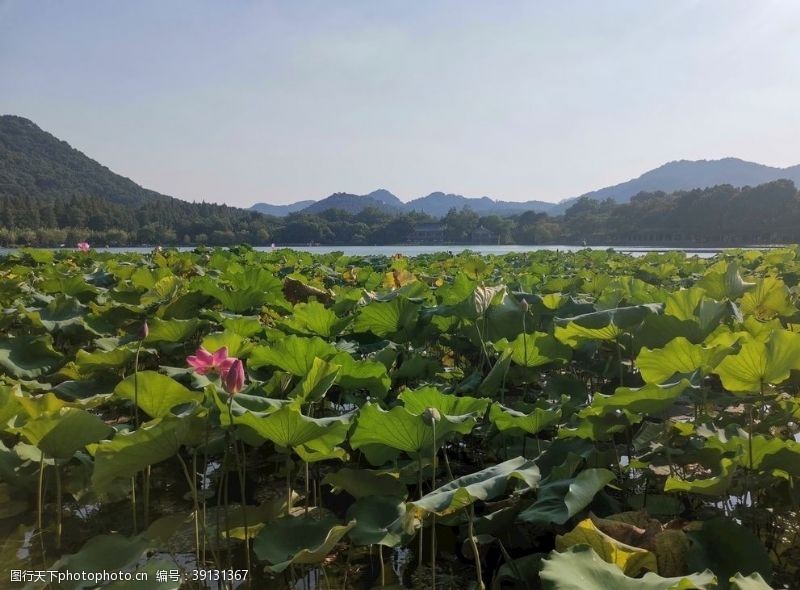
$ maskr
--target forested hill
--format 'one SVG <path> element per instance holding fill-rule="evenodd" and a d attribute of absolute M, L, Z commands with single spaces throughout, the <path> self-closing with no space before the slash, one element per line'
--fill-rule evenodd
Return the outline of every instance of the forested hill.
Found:
<path fill-rule="evenodd" d="M 146 243 L 195 243 L 226 244 L 242 242 L 265 244 L 269 242 L 269 218 L 258 213 L 216 204 L 190 203 L 143 188 L 131 180 L 115 173 L 21 116 L 0 115 L 0 243 L 68 244 L 91 238 L 102 243 L 117 244 Z"/>

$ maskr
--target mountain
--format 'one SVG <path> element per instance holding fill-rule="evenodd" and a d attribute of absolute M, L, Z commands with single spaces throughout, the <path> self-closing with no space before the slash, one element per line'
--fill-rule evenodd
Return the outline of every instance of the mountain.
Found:
<path fill-rule="evenodd" d="M 374 208 L 389 213 L 396 213 L 400 211 L 399 207 L 386 202 L 387 194 L 395 198 L 402 207 L 402 202 L 387 191 L 374 191 L 379 194 L 377 199 L 371 195 L 357 195 L 345 193 L 335 193 L 328 197 L 316 202 L 302 210 L 303 213 L 312 214 L 318 214 L 326 210 L 335 209 L 343 210 L 353 214 L 358 213 L 367 208 Z"/>
<path fill-rule="evenodd" d="M 317 201 L 312 200 L 305 200 L 285 205 L 276 205 L 265 203 L 257 203 L 250 207 L 250 210 L 257 211 L 257 212 L 278 217 L 284 217 L 291 213 L 299 211 L 308 207 Z"/>
<path fill-rule="evenodd" d="M 130 179 L 116 173 L 22 117 L 3 114 L 0 118 L 0 231 L 4 242 L 50 244 L 74 241 L 76 237 L 112 244 L 147 243 L 205 243 L 217 245 L 247 241 L 252 244 L 269 244 L 269 220 L 258 213 L 224 205 L 188 202 L 144 188 Z"/>
<path fill-rule="evenodd" d="M 365 196 L 373 199 L 391 207 L 398 209 L 402 209 L 405 205 L 399 198 L 386 189 L 379 189 L 365 195 Z"/>
<path fill-rule="evenodd" d="M 610 198 L 618 202 L 628 202 L 631 197 L 641 192 L 663 191 L 668 193 L 685 190 L 728 184 L 735 187 L 754 186 L 781 179 L 791 180 L 800 187 L 800 165 L 786 168 L 777 168 L 735 158 L 724 158 L 717 160 L 683 160 L 670 162 L 647 172 L 636 178 L 616 185 L 589 192 L 577 197 L 562 201 L 551 210 L 555 214 L 563 213 L 576 199 L 583 197 L 599 200 Z"/>
<path fill-rule="evenodd" d="M 494 200 L 488 197 L 472 198 L 454 194 L 446 194 L 442 192 L 435 192 L 426 196 L 412 200 L 405 204 L 405 209 L 423 212 L 435 217 L 444 217 L 452 207 L 458 209 L 468 207 L 482 215 L 496 214 L 505 216 L 522 213 L 526 211 L 547 212 L 556 204 L 540 201 L 512 202 L 508 201 Z"/>

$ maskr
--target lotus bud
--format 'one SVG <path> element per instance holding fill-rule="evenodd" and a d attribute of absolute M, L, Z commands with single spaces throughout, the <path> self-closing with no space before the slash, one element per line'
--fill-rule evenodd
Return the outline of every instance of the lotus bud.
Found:
<path fill-rule="evenodd" d="M 232 395 L 238 393 L 243 389 L 245 378 L 245 373 L 243 364 L 240 359 L 235 359 L 228 370 L 222 378 L 223 384 L 225 391 Z"/>
<path fill-rule="evenodd" d="M 431 425 L 436 422 L 441 421 L 441 415 L 437 408 L 429 407 L 422 413 L 422 417 L 426 424 Z"/>
<path fill-rule="evenodd" d="M 520 303 L 520 307 L 523 313 L 527 313 L 529 309 L 529 304 L 526 299 L 522 299 Z"/>
<path fill-rule="evenodd" d="M 148 337 L 149 333 L 149 326 L 146 319 L 145 319 L 140 327 L 139 334 L 138 333 L 139 337 L 140 340 L 144 340 Z"/>

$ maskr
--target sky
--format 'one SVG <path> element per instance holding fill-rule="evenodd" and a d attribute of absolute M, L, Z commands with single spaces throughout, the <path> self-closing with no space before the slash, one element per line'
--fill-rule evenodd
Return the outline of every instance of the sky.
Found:
<path fill-rule="evenodd" d="M 405 201 L 438 191 L 511 200 L 558 200 L 633 178 L 670 160 L 734 157 L 782 167 L 800 163 L 800 2 L 771 0 L 590 0 L 528 1 L 286 0 L 280 2 L 235 0 L 0 0 L 0 113 L 22 115 L 115 171 L 151 189 L 187 200 L 204 200 L 246 207 L 256 202 L 287 203 L 342 191 L 359 194 L 385 187 Z"/>

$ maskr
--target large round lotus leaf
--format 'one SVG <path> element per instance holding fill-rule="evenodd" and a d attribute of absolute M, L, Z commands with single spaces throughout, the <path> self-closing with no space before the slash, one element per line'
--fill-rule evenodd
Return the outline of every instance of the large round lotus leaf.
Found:
<path fill-rule="evenodd" d="M 296 336 L 289 336 L 271 345 L 267 346 L 257 346 L 252 349 L 248 361 L 248 367 L 255 369 L 264 366 L 272 366 L 297 376 L 305 376 L 310 370 L 316 357 L 326 360 L 333 356 L 337 352 L 334 347 L 318 337 L 308 338 Z"/>
<path fill-rule="evenodd" d="M 721 300 L 726 298 L 732 300 L 737 299 L 749 290 L 755 287 L 754 283 L 745 282 L 739 272 L 737 262 L 730 262 L 727 266 L 725 272 L 709 271 L 705 275 L 701 280 L 696 283 L 696 287 L 702 288 L 706 292 L 708 296 L 714 299 Z"/>
<path fill-rule="evenodd" d="M 395 547 L 406 541 L 412 536 L 404 530 L 403 525 L 406 513 L 406 504 L 396 496 L 366 496 L 359 499 L 348 508 L 347 519 L 355 523 L 355 527 L 349 532 L 349 537 L 355 545 L 368 545 L 379 544 L 384 546 Z"/>
<path fill-rule="evenodd" d="M 730 588 L 733 590 L 772 590 L 772 588 L 766 583 L 761 575 L 756 572 L 746 577 L 738 573 L 730 579 Z"/>
<path fill-rule="evenodd" d="M 358 333 L 370 332 L 375 335 L 381 337 L 393 336 L 398 342 L 407 337 L 412 327 L 416 324 L 419 312 L 420 305 L 404 297 L 397 297 L 387 302 L 374 301 L 363 307 L 357 315 L 353 324 L 353 330 Z"/>
<path fill-rule="evenodd" d="M 327 362 L 319 358 L 315 358 L 309 371 L 307 374 L 290 393 L 289 397 L 299 404 L 320 401 L 335 382 L 340 372 L 341 366 L 331 362 Z"/>
<path fill-rule="evenodd" d="M 148 320 L 149 333 L 145 341 L 146 343 L 165 342 L 169 343 L 182 342 L 189 340 L 199 327 L 199 320 L 195 318 L 183 320 L 176 319 L 164 320 L 156 317 Z"/>
<path fill-rule="evenodd" d="M 658 572 L 658 566 L 655 554 L 645 549 L 625 544 L 600 530 L 590 518 L 578 523 L 574 529 L 563 535 L 557 535 L 555 547 L 557 551 L 562 552 L 570 547 L 581 544 L 590 546 L 604 561 L 616 565 L 628 576 L 637 576 L 643 571 Z"/>
<path fill-rule="evenodd" d="M 316 419 L 303 415 L 298 408 L 291 406 L 284 406 L 266 415 L 258 415 L 248 412 L 233 416 L 234 423 L 249 426 L 261 437 L 271 441 L 281 447 L 287 448 L 301 445 L 330 433 L 335 433 L 342 441 L 349 427 L 350 414 L 326 418 Z"/>
<path fill-rule="evenodd" d="M 80 303 L 76 298 L 59 294 L 42 309 L 29 312 L 26 314 L 35 326 L 40 327 L 49 332 L 74 332 L 85 326 L 84 317 L 88 312 L 88 308 Z"/>
<path fill-rule="evenodd" d="M 571 349 L 557 340 L 554 336 L 540 332 L 531 333 L 521 333 L 511 343 L 505 338 L 493 344 L 498 351 L 511 350 L 511 360 L 517 365 L 532 368 L 554 362 L 561 362 L 569 360 L 572 354 Z"/>
<path fill-rule="evenodd" d="M 307 303 L 299 303 L 295 305 L 292 314 L 281 322 L 281 326 L 289 333 L 320 336 L 324 338 L 332 338 L 339 334 L 351 320 L 351 318 L 338 318 L 335 312 L 327 308 L 323 304 L 316 301 L 311 301 Z"/>
<path fill-rule="evenodd" d="M 729 579 L 737 573 L 748 575 L 758 572 L 767 582 L 771 579 L 772 565 L 769 555 L 761 540 L 748 529 L 732 520 L 725 518 L 716 518 L 694 524 L 687 532 L 692 544 L 687 555 L 687 564 L 691 570 L 709 569 L 717 575 L 721 589 L 726 590 L 729 586 Z"/>
<path fill-rule="evenodd" d="M 391 385 L 391 379 L 387 373 L 386 366 L 379 362 L 372 360 L 356 360 L 346 352 L 341 352 L 326 360 L 336 363 L 341 366 L 337 383 L 338 387 L 344 390 L 367 390 L 372 397 L 380 399 L 386 395 Z"/>
<path fill-rule="evenodd" d="M 71 458 L 75 452 L 82 449 L 88 444 L 93 443 L 110 435 L 113 429 L 96 416 L 78 408 L 66 407 L 55 413 L 44 414 L 27 422 L 18 431 L 48 456 L 59 458 Z"/>
<path fill-rule="evenodd" d="M 151 546 L 151 542 L 142 536 L 128 538 L 118 534 L 103 534 L 92 537 L 77 553 L 65 555 L 47 569 L 64 572 L 95 572 L 128 570 L 133 568 Z M 59 583 L 58 588 L 73 590 L 92 587 L 88 582 L 77 579 Z"/>
<path fill-rule="evenodd" d="M 206 335 L 201 342 L 201 346 L 209 351 L 216 351 L 225 346 L 228 350 L 229 356 L 243 359 L 247 358 L 253 347 L 252 343 L 248 342 L 245 338 L 234 332 L 226 330 L 222 332 L 217 332 Z"/>
<path fill-rule="evenodd" d="M 518 411 L 495 402 L 490 408 L 489 419 L 499 431 L 517 430 L 530 434 L 535 434 L 558 422 L 562 411 L 558 408 L 534 407 L 528 412 Z"/>
<path fill-rule="evenodd" d="M 657 414 L 669 408 L 676 400 L 690 385 L 688 379 L 682 379 L 676 383 L 665 385 L 649 384 L 637 389 L 625 387 L 618 387 L 613 395 L 608 396 L 601 394 L 595 394 L 590 407 L 597 409 L 601 407 L 604 413 L 620 410 L 636 413 Z"/>
<path fill-rule="evenodd" d="M 767 320 L 779 316 L 791 316 L 799 310 L 791 303 L 789 290 L 784 282 L 776 277 L 767 276 L 757 281 L 755 287 L 743 295 L 740 306 L 742 314 L 751 315 L 759 320 Z"/>
<path fill-rule="evenodd" d="M 345 491 L 356 499 L 366 496 L 390 496 L 405 498 L 407 494 L 407 486 L 400 481 L 397 473 L 382 471 L 377 471 L 345 467 L 334 473 L 329 473 L 323 478 L 322 483 L 333 487 L 335 492 Z"/>
<path fill-rule="evenodd" d="M 387 411 L 372 403 L 367 403 L 360 409 L 355 428 L 350 437 L 350 444 L 355 450 L 365 445 L 378 444 L 409 453 L 431 452 L 434 440 L 434 427 L 420 415 L 411 414 L 405 407 L 397 406 Z M 468 434 L 476 423 L 475 415 L 455 416 L 443 415 L 440 421 L 435 423 L 436 442 L 437 446 L 451 433 Z"/>
<path fill-rule="evenodd" d="M 718 473 L 710 477 L 687 480 L 671 475 L 667 478 L 664 488 L 665 492 L 674 492 L 679 491 L 703 495 L 714 496 L 718 496 L 726 493 L 731 484 L 735 468 L 734 462 L 728 458 L 722 458 L 720 464 L 720 468 Z"/>
<path fill-rule="evenodd" d="M 340 525 L 335 517 L 326 517 L 319 519 L 312 517 L 287 517 L 265 525 L 253 541 L 253 550 L 258 559 L 269 564 L 266 569 L 277 574 L 292 564 L 315 564 L 320 562 L 332 551 L 334 547 L 355 525 L 354 520 L 345 525 Z"/>
<path fill-rule="evenodd" d="M 699 344 L 693 344 L 683 337 L 677 337 L 666 344 L 663 348 L 655 349 L 642 348 L 636 360 L 636 364 L 640 371 L 643 379 L 648 383 L 662 384 L 677 373 L 682 374 L 690 374 L 699 369 L 705 374 L 710 372 L 731 352 L 730 347 L 723 346 L 705 347 Z"/>
<path fill-rule="evenodd" d="M 555 336 L 562 342 L 574 348 L 585 340 L 615 340 L 624 333 L 637 327 L 648 315 L 661 313 L 663 309 L 663 304 L 645 304 L 633 306 L 609 309 L 585 314 L 569 318 L 556 318 Z"/>
<path fill-rule="evenodd" d="M 423 413 L 429 408 L 436 408 L 442 415 L 453 416 L 460 416 L 473 413 L 479 416 L 483 415 L 490 402 L 487 398 L 475 398 L 467 396 L 459 396 L 451 394 L 445 394 L 433 387 L 426 387 L 415 390 L 405 390 L 397 397 L 403 402 L 403 406 L 411 413 L 418 415 Z"/>
<path fill-rule="evenodd" d="M 457 511 L 479 500 L 484 501 L 495 499 L 506 492 L 510 480 L 521 481 L 525 488 L 534 488 L 540 480 L 539 470 L 535 463 L 522 457 L 518 457 L 485 469 L 458 478 L 436 489 L 417 500 L 408 503 L 407 508 L 409 516 L 420 518 L 429 513 L 444 515 Z"/>
<path fill-rule="evenodd" d="M 118 433 L 112 440 L 90 445 L 88 449 L 94 456 L 94 469 L 92 475 L 92 483 L 96 491 L 101 493 L 109 490 L 115 480 L 129 478 L 148 466 L 171 458 L 178 452 L 182 444 L 195 438 L 195 431 L 203 426 L 192 418 L 178 418 L 168 417 L 144 426 L 130 433 Z"/>
<path fill-rule="evenodd" d="M 714 575 L 709 571 L 682 577 L 664 578 L 651 572 L 640 578 L 628 577 L 619 567 L 605 561 L 588 545 L 577 545 L 562 553 L 554 552 L 542 562 L 543 566 L 540 575 L 543 590 L 689 590 L 693 589 L 704 590 L 712 590 L 717 587 Z"/>
<path fill-rule="evenodd" d="M 720 377 L 725 388 L 732 392 L 759 392 L 765 384 L 779 384 L 789 378 L 791 370 L 800 368 L 800 334 L 780 329 L 772 331 L 766 343 L 755 340 L 743 343 L 740 350 L 737 354 L 725 357 L 718 365 L 715 371 Z"/>
<path fill-rule="evenodd" d="M 540 485 L 536 501 L 518 515 L 521 521 L 539 524 L 563 524 L 589 505 L 597 493 L 616 477 L 611 471 L 604 469 L 587 469 L 582 471 L 575 477 L 567 479 L 558 479 L 546 481 Z"/>
<path fill-rule="evenodd" d="M 118 370 L 122 368 L 132 361 L 135 355 L 135 351 L 127 347 L 121 347 L 110 350 L 99 350 L 92 352 L 88 352 L 81 350 L 77 351 L 75 363 L 80 374 L 91 374 L 100 371 Z"/>
<path fill-rule="evenodd" d="M 138 407 L 152 417 L 157 418 L 168 415 L 171 409 L 182 404 L 202 401 L 203 393 L 190 390 L 171 378 L 153 371 L 141 371 L 131 375 L 117 385 L 113 392 L 115 396 L 133 401 L 137 397 L 136 392 L 138 387 Z"/>
<path fill-rule="evenodd" d="M 60 353 L 53 349 L 52 340 L 49 335 L 44 336 L 22 336 L 0 339 L 0 367 L 3 372 L 21 379 L 33 379 L 51 372 L 60 365 L 63 357 Z"/>

